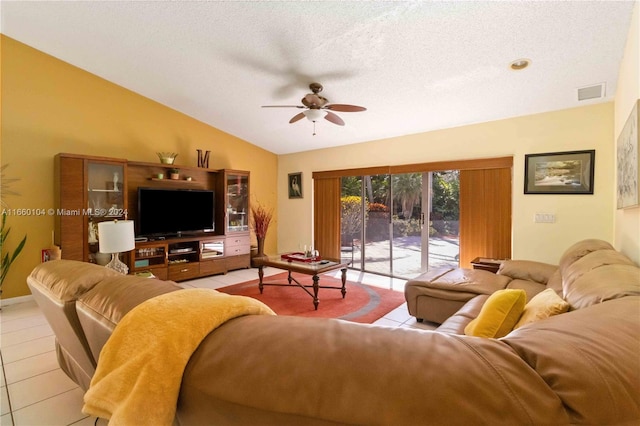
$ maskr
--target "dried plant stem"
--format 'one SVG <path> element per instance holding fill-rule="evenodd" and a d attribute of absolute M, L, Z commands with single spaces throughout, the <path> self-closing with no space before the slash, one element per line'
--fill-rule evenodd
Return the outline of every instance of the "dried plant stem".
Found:
<path fill-rule="evenodd" d="M 273 209 L 268 209 L 258 204 L 258 205 L 251 207 L 251 210 L 253 222 L 253 229 L 257 239 L 265 239 L 267 232 L 269 226 L 273 216 Z"/>

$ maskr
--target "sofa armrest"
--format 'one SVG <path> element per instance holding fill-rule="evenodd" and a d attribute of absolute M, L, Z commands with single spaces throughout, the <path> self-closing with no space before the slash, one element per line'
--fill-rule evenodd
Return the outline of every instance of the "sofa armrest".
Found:
<path fill-rule="evenodd" d="M 518 279 L 532 281 L 546 285 L 553 274 L 558 270 L 558 266 L 540 262 L 524 260 L 506 260 L 501 265 L 497 273 L 497 274 L 507 276 L 513 279 Z"/>
<path fill-rule="evenodd" d="M 478 316 L 484 304 L 489 297 L 489 295 L 478 295 L 469 301 L 453 315 L 444 321 L 436 330 L 440 332 L 451 334 L 464 335 L 464 329 L 470 322 Z"/>

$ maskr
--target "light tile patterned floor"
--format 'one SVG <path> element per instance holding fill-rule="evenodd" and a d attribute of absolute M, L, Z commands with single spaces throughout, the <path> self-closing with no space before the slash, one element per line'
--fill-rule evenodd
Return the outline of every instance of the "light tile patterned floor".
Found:
<path fill-rule="evenodd" d="M 93 426 L 96 419 L 88 417 L 81 412 L 83 391 L 62 372 L 57 363 L 54 347 L 54 335 L 46 320 L 34 301 L 5 305 L 0 312 L 1 327 L 0 344 L 0 358 L 2 362 L 0 413 L 0 426 L 66 425 Z M 199 279 L 181 283 L 186 287 L 218 288 L 258 278 L 255 269 L 232 271 L 231 273 Z M 423 329 L 433 329 L 433 325 L 416 323 L 415 318 L 409 316 L 405 303 L 379 320 L 374 324 L 393 327 L 413 327 Z M 405 281 L 354 271 L 348 271 L 348 280 L 403 291 Z M 281 273 L 279 269 L 265 268 L 265 275 Z M 107 421 L 99 420 L 98 425 L 105 425 Z M 337 270 L 336 277 L 341 273 Z"/>

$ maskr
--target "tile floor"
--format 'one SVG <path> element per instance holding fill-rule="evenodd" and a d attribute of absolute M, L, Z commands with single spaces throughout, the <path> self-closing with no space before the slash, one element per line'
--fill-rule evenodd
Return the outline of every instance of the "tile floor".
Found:
<path fill-rule="evenodd" d="M 5 304 L 0 312 L 0 358 L 2 362 L 0 414 L 0 426 L 64 425 L 93 426 L 96 420 L 81 413 L 83 391 L 62 372 L 57 363 L 54 347 L 54 335 L 47 322 L 35 302 L 31 300 L 14 304 Z M 257 273 L 255 269 L 232 271 L 225 275 L 214 276 L 180 283 L 185 286 L 196 287 L 217 288 L 257 278 Z M 374 323 L 382 326 L 433 329 L 432 325 L 419 323 L 407 313 L 406 305 L 402 305 Z M 348 280 L 404 291 L 404 281 L 355 271 L 348 271 Z M 283 271 L 272 268 L 265 268 L 265 276 Z M 99 420 L 98 425 L 105 425 L 107 421 Z"/>

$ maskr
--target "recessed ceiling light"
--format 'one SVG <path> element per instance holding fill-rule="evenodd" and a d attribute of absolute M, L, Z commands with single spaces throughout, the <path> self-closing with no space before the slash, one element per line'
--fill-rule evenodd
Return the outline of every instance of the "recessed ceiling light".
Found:
<path fill-rule="evenodd" d="M 518 59 L 512 62 L 511 61 L 510 68 L 513 70 L 520 70 L 524 69 L 529 66 L 531 61 L 528 59 L 523 59 Z"/>

